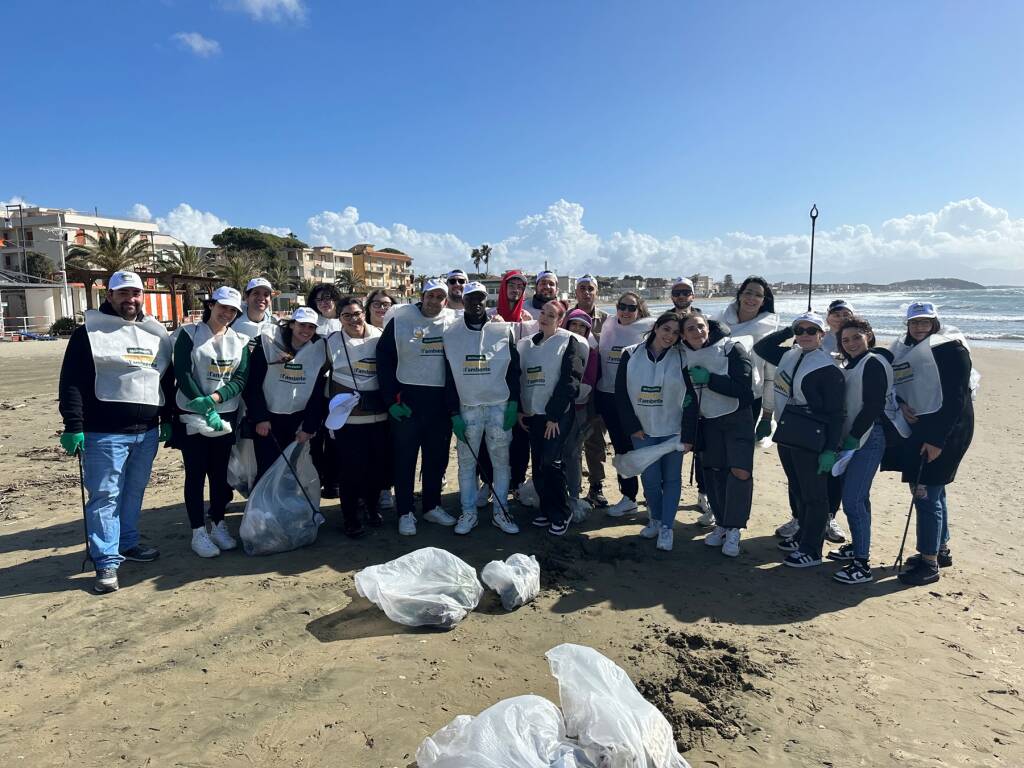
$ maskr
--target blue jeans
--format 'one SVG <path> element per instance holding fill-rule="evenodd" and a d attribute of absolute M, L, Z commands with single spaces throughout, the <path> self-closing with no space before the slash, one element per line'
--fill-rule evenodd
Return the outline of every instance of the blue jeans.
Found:
<path fill-rule="evenodd" d="M 477 462 L 475 456 L 479 455 L 481 440 L 485 441 L 493 475 L 490 479 L 494 491 L 493 510 L 500 512 L 508 494 L 510 479 L 509 449 L 512 433 L 504 429 L 503 423 L 506 403 L 496 405 L 460 406 L 460 413 L 466 424 L 466 442 L 456 440 L 461 507 L 463 514 L 476 514 Z"/>
<path fill-rule="evenodd" d="M 124 559 L 120 553 L 137 545 L 139 539 L 138 522 L 146 487 L 150 478 L 152 464 L 158 449 L 159 430 L 155 428 L 143 433 L 126 434 L 86 432 L 84 438 L 83 466 L 85 486 L 88 496 L 85 513 L 89 552 L 97 571 L 109 568 L 116 569 Z"/>
<path fill-rule="evenodd" d="M 853 545 L 854 557 L 864 560 L 869 559 L 871 530 L 871 513 L 870 490 L 881 461 L 885 448 L 885 436 L 881 424 L 877 423 L 871 428 L 868 439 L 862 447 L 856 450 L 845 471 L 842 486 L 842 504 L 849 523 Z"/>
<path fill-rule="evenodd" d="M 681 493 L 682 477 L 681 477 L 684 453 L 680 451 L 672 451 L 649 466 L 640 476 L 651 521 L 660 521 L 662 526 L 673 527 Z M 660 437 L 648 436 L 642 439 L 631 437 L 634 449 L 655 445 L 669 441 L 679 441 L 679 434 Z"/>
<path fill-rule="evenodd" d="M 928 485 L 926 488 L 927 494 L 925 498 L 914 498 L 914 504 L 916 511 L 917 549 L 921 554 L 935 556 L 941 549 L 946 547 L 949 538 L 948 525 L 948 514 L 945 485 Z"/>

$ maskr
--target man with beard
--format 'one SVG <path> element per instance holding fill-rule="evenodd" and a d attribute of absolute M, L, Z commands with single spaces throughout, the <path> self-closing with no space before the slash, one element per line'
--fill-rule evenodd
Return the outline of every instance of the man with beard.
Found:
<path fill-rule="evenodd" d="M 447 308 L 451 310 L 457 315 L 461 315 L 465 308 L 463 296 L 464 290 L 468 280 L 467 274 L 462 269 L 454 269 L 446 275 L 446 280 L 448 293 Z"/>
<path fill-rule="evenodd" d="M 531 300 L 531 312 L 534 317 L 539 317 L 540 311 L 546 303 L 553 300 L 557 300 L 558 284 L 558 280 L 557 276 L 554 272 L 547 270 L 543 270 L 537 274 L 535 281 L 535 293 Z M 567 309 L 567 302 L 561 302 L 563 309 Z"/>

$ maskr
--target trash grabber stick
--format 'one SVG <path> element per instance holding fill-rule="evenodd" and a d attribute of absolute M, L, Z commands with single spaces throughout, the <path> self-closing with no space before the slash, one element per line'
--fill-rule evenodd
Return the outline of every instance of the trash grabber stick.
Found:
<path fill-rule="evenodd" d="M 691 487 L 694 483 L 697 439 L 699 435 L 700 419 L 700 411 L 701 391 L 704 387 L 702 386 L 695 388 L 697 392 L 697 410 L 698 408 L 697 422 L 694 435 L 694 447 L 692 452 L 690 473 L 689 480 L 689 484 Z"/>
<path fill-rule="evenodd" d="M 86 498 L 84 484 L 84 474 L 82 462 L 82 451 L 80 447 L 76 452 L 78 463 L 83 521 L 83 527 L 85 538 L 85 555 L 81 565 L 80 572 L 84 572 L 87 563 L 92 561 L 89 549 L 89 535 L 87 522 L 86 505 Z"/>
<path fill-rule="evenodd" d="M 903 562 L 903 553 L 906 540 L 908 534 L 910 521 L 913 513 L 915 496 L 919 485 L 924 466 L 926 462 L 926 457 L 922 456 L 915 482 L 912 489 L 911 501 L 901 543 L 898 554 L 893 567 L 898 572 Z"/>
<path fill-rule="evenodd" d="M 305 489 L 302 482 L 297 473 L 293 465 L 285 454 L 273 432 L 269 433 L 281 457 L 285 462 L 292 474 L 299 488 L 309 505 L 315 519 L 316 515 L 321 514 L 319 510 L 313 503 Z"/>
<path fill-rule="evenodd" d="M 818 211 L 815 204 L 812 204 L 812 208 L 809 215 L 811 219 L 812 227 L 810 246 L 810 264 L 808 290 L 808 301 L 807 312 L 812 311 L 813 270 L 814 247 L 816 219 L 818 216 Z"/>

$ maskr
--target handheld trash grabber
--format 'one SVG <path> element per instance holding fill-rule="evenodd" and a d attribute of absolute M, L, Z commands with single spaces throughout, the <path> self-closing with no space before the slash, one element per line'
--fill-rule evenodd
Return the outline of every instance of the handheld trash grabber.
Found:
<path fill-rule="evenodd" d="M 277 439 L 277 438 L 271 430 L 270 435 L 280 456 L 288 467 L 304 497 L 309 505 L 312 515 L 312 519 L 317 523 L 317 516 L 322 516 L 321 512 L 313 503 L 305 489 L 303 484 L 291 462 L 285 454 Z"/>
<path fill-rule="evenodd" d="M 818 216 L 818 211 L 815 204 L 813 204 L 809 214 L 811 219 L 812 228 L 810 246 L 810 264 L 808 288 L 808 302 L 807 311 L 812 312 L 813 269 L 814 245 L 816 219 Z"/>
<path fill-rule="evenodd" d="M 697 394 L 696 400 L 698 413 L 696 426 L 695 430 L 689 479 L 689 484 L 691 487 L 694 483 L 695 466 L 700 423 L 700 409 L 701 393 L 703 386 L 694 386 Z"/>
<path fill-rule="evenodd" d="M 492 496 L 498 503 L 506 517 L 510 520 L 514 520 L 508 511 L 505 505 L 505 500 L 501 499 L 495 491 L 491 481 L 486 476 L 477 455 L 467 441 L 463 441 L 473 457 L 476 463 L 478 469 L 485 483 L 491 492 Z"/>
<path fill-rule="evenodd" d="M 84 572 L 88 562 L 93 562 L 89 549 L 89 537 L 87 521 L 86 504 L 86 498 L 84 484 L 84 474 L 82 462 L 82 451 L 80 447 L 76 452 L 78 463 L 83 521 L 83 527 L 85 538 L 85 547 L 84 558 L 81 565 L 80 572 Z"/>
<path fill-rule="evenodd" d="M 916 478 L 912 489 L 910 506 L 909 506 L 907 518 L 898 554 L 893 567 L 898 572 L 903 563 L 903 553 L 906 540 L 908 534 L 910 521 L 913 513 L 915 495 L 917 491 L 926 461 L 926 457 L 922 456 Z"/>

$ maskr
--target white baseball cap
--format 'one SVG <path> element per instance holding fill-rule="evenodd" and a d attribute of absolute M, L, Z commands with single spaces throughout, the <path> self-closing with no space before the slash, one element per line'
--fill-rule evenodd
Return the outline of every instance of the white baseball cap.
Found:
<path fill-rule="evenodd" d="M 907 320 L 919 318 L 938 318 L 937 310 L 934 304 L 930 302 L 913 302 L 907 307 L 906 316 Z"/>
<path fill-rule="evenodd" d="M 241 313 L 242 310 L 242 298 L 240 292 L 233 288 L 228 286 L 221 286 L 214 291 L 211 298 L 217 303 L 234 308 Z"/>
<path fill-rule="evenodd" d="M 852 314 L 857 314 L 852 304 L 844 299 L 838 299 L 831 302 L 828 306 L 827 314 L 831 314 L 842 309 L 848 310 Z"/>
<path fill-rule="evenodd" d="M 598 282 L 594 276 L 586 274 L 577 279 L 576 284 L 578 285 L 591 284 L 597 287 Z"/>
<path fill-rule="evenodd" d="M 463 296 L 466 297 L 474 293 L 481 293 L 486 296 L 488 292 L 487 287 L 482 283 L 477 281 L 473 281 L 466 284 L 464 289 Z"/>
<path fill-rule="evenodd" d="M 675 277 L 672 283 L 672 287 L 679 285 L 685 285 L 691 288 L 691 291 L 694 287 L 694 283 L 688 278 L 684 277 Z"/>
<path fill-rule="evenodd" d="M 317 325 L 319 318 L 318 313 L 314 310 L 306 306 L 302 306 L 294 310 L 291 316 L 291 320 L 302 323 L 307 323 Z"/>
<path fill-rule="evenodd" d="M 137 273 L 129 271 L 117 271 L 111 275 L 108 285 L 108 291 L 113 291 L 122 288 L 134 288 L 142 290 L 144 286 L 141 279 Z"/>
<path fill-rule="evenodd" d="M 358 392 L 354 393 L 339 393 L 332 398 L 329 404 L 329 413 L 325 421 L 325 426 L 330 430 L 336 430 L 341 428 L 346 422 L 351 412 L 359 402 L 360 396 Z"/>
<path fill-rule="evenodd" d="M 804 322 L 812 324 L 819 328 L 821 331 L 825 332 L 828 327 L 826 322 L 821 316 L 814 312 L 806 312 L 795 317 L 791 324 L 791 328 L 795 328 L 799 323 Z"/>
<path fill-rule="evenodd" d="M 547 270 L 543 270 L 537 274 L 535 279 L 535 283 L 539 283 L 540 279 L 549 278 L 557 282 L 557 275 L 553 271 Z"/>
<path fill-rule="evenodd" d="M 447 296 L 448 291 L 447 286 L 444 280 L 439 278 L 429 278 L 424 282 L 421 294 L 424 294 L 432 290 L 440 289 L 444 291 Z"/>
<path fill-rule="evenodd" d="M 450 271 L 446 276 L 446 281 L 457 277 L 468 278 L 466 272 L 461 269 L 456 268 Z"/>
<path fill-rule="evenodd" d="M 246 287 L 246 293 L 258 287 L 262 287 L 272 291 L 273 289 L 271 283 L 266 278 L 260 277 L 256 277 L 249 281 Z"/>

